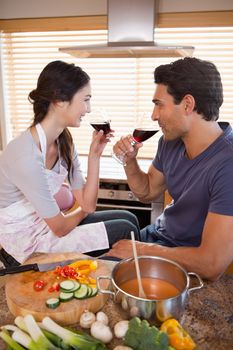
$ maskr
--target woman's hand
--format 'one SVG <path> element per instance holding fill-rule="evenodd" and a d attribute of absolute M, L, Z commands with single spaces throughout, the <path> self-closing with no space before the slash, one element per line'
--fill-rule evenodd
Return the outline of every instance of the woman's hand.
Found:
<path fill-rule="evenodd" d="M 113 134 L 114 130 L 111 130 L 111 132 L 107 134 L 104 134 L 103 130 L 99 130 L 101 131 L 94 131 L 92 137 L 92 142 L 90 146 L 90 154 L 95 155 L 100 157 L 102 154 L 105 147 L 108 142 L 111 142 L 111 138 L 115 136 Z"/>

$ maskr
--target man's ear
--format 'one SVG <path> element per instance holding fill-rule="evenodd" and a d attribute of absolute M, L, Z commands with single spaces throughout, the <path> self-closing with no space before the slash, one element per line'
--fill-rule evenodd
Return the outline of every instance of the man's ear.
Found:
<path fill-rule="evenodd" d="M 190 113 L 192 113 L 195 107 L 195 100 L 193 96 L 189 94 L 188 94 L 186 95 L 185 95 L 182 101 L 183 103 L 185 112 Z"/>

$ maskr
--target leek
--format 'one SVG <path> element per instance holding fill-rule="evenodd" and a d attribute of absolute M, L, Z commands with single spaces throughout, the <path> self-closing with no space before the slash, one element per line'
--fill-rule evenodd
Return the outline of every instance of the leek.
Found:
<path fill-rule="evenodd" d="M 0 336 L 5 342 L 5 344 L 6 342 L 9 348 L 10 346 L 10 349 L 15 350 L 25 350 L 25 348 L 20 345 L 13 339 L 11 337 L 9 334 L 9 333 L 6 329 L 2 329 L 4 330 L 0 332 Z"/>
<path fill-rule="evenodd" d="M 17 316 L 14 321 L 14 322 L 18 328 L 19 328 L 23 331 L 27 332 L 28 334 L 28 330 L 27 328 L 23 317 L 21 316 Z"/>
<path fill-rule="evenodd" d="M 19 328 L 13 325 L 7 324 L 9 325 L 5 325 L 0 327 L 2 330 L 5 329 L 9 331 L 15 331 Z"/>
<path fill-rule="evenodd" d="M 24 321 L 29 334 L 36 344 L 39 350 L 59 350 L 59 348 L 52 344 L 46 337 L 40 328 L 32 315 L 28 315 L 24 317 Z"/>
<path fill-rule="evenodd" d="M 23 346 L 27 349 L 32 350 L 38 350 L 38 348 L 36 344 L 28 334 L 19 329 L 15 331 L 14 331 L 12 335 L 12 339 L 13 339 L 18 343 Z"/>
<path fill-rule="evenodd" d="M 42 331 L 47 338 L 49 340 L 55 345 L 59 348 L 63 350 L 72 350 L 72 348 L 71 346 L 64 343 L 63 339 L 59 337 L 53 333 L 47 330 L 46 330 L 43 326 Z"/>
<path fill-rule="evenodd" d="M 50 317 L 46 316 L 42 321 L 42 323 L 48 331 L 49 331 L 55 334 L 59 337 L 63 339 L 64 344 L 71 346 L 76 350 L 105 350 L 106 348 L 104 344 L 96 339 L 90 336 L 87 337 L 83 335 L 76 333 L 72 332 L 72 331 L 62 327 L 53 321 Z"/>
<path fill-rule="evenodd" d="M 62 339 L 53 333 L 47 330 L 43 324 L 41 323 L 43 322 L 37 322 L 37 323 L 46 337 L 55 345 L 63 350 L 72 350 L 71 347 L 64 344 Z"/>

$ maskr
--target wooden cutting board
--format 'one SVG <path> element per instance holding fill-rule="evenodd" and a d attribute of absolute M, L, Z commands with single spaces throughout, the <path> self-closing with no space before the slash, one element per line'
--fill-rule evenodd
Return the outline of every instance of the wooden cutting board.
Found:
<path fill-rule="evenodd" d="M 48 293 L 48 288 L 57 280 L 57 276 L 51 271 L 45 272 L 41 272 L 27 271 L 29 272 L 18 273 L 7 277 L 5 289 L 7 304 L 10 311 L 14 316 L 32 314 L 37 321 L 41 321 L 45 315 L 49 316 L 60 324 L 65 325 L 69 325 L 76 324 L 79 320 L 81 314 L 86 310 L 96 312 L 102 308 L 107 300 L 108 295 L 99 293 L 96 297 L 88 298 L 83 300 L 73 299 L 70 301 L 61 303 L 56 309 L 49 309 L 46 305 L 46 299 L 59 296 L 59 292 Z M 43 263 L 67 260 L 68 259 L 88 259 L 88 257 L 82 254 L 70 253 L 58 254 L 52 253 L 54 254 L 41 254 L 27 261 L 26 263 L 30 263 L 34 262 L 39 263 Z M 108 267 L 104 261 L 98 260 L 98 269 L 89 276 L 95 277 L 102 275 L 103 276 L 109 276 L 111 273 Z M 34 281 L 42 279 L 48 283 L 43 290 L 38 292 L 33 289 Z M 109 280 L 101 280 L 101 288 L 107 289 L 109 284 Z"/>

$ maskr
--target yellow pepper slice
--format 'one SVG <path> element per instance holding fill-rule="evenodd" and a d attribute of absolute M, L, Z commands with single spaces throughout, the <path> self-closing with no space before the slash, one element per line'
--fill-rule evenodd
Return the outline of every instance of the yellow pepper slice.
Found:
<path fill-rule="evenodd" d="M 91 269 L 90 268 L 86 268 L 86 265 L 85 268 L 79 267 L 81 268 L 76 268 L 76 273 L 77 271 L 78 275 L 88 275 L 91 271 Z"/>
<path fill-rule="evenodd" d="M 96 286 L 96 279 L 93 278 L 89 276 L 88 278 L 89 280 L 90 285 L 91 284 L 95 284 Z"/>
<path fill-rule="evenodd" d="M 78 260 L 68 266 L 72 267 L 76 271 L 76 275 L 75 277 L 80 283 L 87 284 L 95 284 L 96 286 L 96 280 L 88 275 L 91 273 L 91 272 L 96 270 L 98 266 L 98 264 L 96 260 Z"/>
<path fill-rule="evenodd" d="M 169 344 L 177 350 L 193 350 L 196 346 L 195 342 L 192 339 L 188 333 L 187 333 L 176 319 L 169 319 L 162 323 L 160 330 L 166 333 L 167 333 L 169 340 Z"/>
<path fill-rule="evenodd" d="M 90 269 L 94 271 L 97 269 L 98 265 L 97 260 L 92 260 L 90 264 Z"/>
<path fill-rule="evenodd" d="M 95 260 L 77 260 L 77 261 L 69 265 L 70 266 L 74 268 L 75 269 L 80 268 L 82 267 L 83 269 L 85 265 L 86 267 L 84 268 L 88 268 L 92 270 L 96 270 L 96 269 L 98 265 L 97 261 Z"/>

